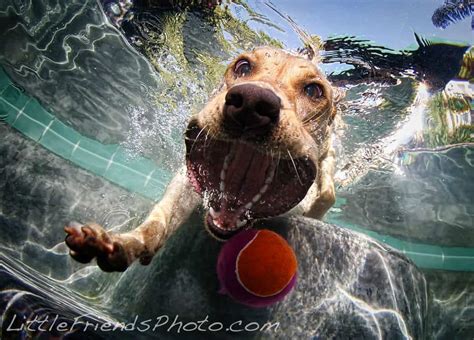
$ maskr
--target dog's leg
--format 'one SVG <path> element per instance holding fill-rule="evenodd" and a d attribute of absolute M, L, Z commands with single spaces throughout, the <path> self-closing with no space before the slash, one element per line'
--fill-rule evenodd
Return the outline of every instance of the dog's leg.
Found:
<path fill-rule="evenodd" d="M 333 179 L 335 168 L 335 150 L 331 147 L 328 151 L 326 157 L 322 160 L 320 168 L 320 174 L 319 179 L 320 183 L 319 188 L 319 193 L 315 201 L 311 205 L 309 209 L 305 214 L 306 216 L 318 219 L 322 218 L 335 202 L 335 189 Z"/>
<path fill-rule="evenodd" d="M 320 163 L 318 176 L 314 183 L 310 188 L 306 196 L 300 204 L 295 208 L 294 212 L 312 218 L 321 219 L 335 202 L 335 191 L 333 179 L 333 176 L 335 168 L 335 150 L 331 147 Z"/>
<path fill-rule="evenodd" d="M 171 181 L 161 201 L 156 204 L 144 222 L 137 228 L 129 232 L 121 234 L 110 234 L 97 224 L 90 224 L 82 226 L 67 226 L 65 230 L 67 234 L 66 243 L 69 247 L 71 256 L 78 261 L 84 263 L 90 262 L 93 258 L 97 258 L 98 265 L 105 271 L 123 271 L 138 258 L 142 264 L 148 264 L 153 256 L 169 237 L 189 216 L 199 203 L 200 197 L 194 190 L 188 180 L 184 166 Z"/>

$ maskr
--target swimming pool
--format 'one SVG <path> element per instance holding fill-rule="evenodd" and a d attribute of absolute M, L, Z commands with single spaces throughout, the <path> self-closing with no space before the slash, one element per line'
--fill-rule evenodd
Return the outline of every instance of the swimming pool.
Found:
<path fill-rule="evenodd" d="M 140 223 L 184 158 L 182 134 L 189 116 L 203 105 L 229 61 L 239 51 L 266 44 L 294 49 L 302 46 L 301 38 L 294 30 L 293 23 L 326 40 L 327 51 L 322 53 L 324 70 L 337 83 L 348 87 L 342 115 L 345 125 L 338 133 L 337 201 L 324 220 L 343 228 L 362 232 L 397 249 L 411 258 L 426 276 L 432 301 L 422 335 L 427 338 L 453 336 L 460 339 L 474 335 L 472 308 L 474 262 L 472 104 L 472 75 L 460 66 L 453 75 L 450 68 L 431 67 L 439 59 L 443 65 L 470 59 L 472 35 L 470 15 L 461 15 L 443 30 L 434 26 L 432 15 L 444 2 L 359 2 L 356 7 L 352 2 L 315 3 L 307 1 L 269 3 L 257 1 L 237 2 L 204 10 L 199 6 L 187 11 L 144 6 L 148 2 L 108 1 L 50 1 L 6 1 L 0 5 L 1 40 L 0 53 L 0 110 L 2 136 L 1 205 L 2 312 L 6 321 L 19 311 L 30 316 L 40 309 L 61 312 L 63 318 L 90 313 L 91 320 L 131 320 L 136 313 L 145 313 L 151 301 L 135 300 L 139 293 L 126 287 L 155 280 L 161 266 L 134 268 L 123 275 L 101 273 L 96 266 L 79 265 L 69 259 L 62 228 L 68 220 L 95 221 L 115 231 L 126 231 Z M 160 288 L 170 296 L 154 291 L 170 314 L 189 313 L 213 298 L 205 285 L 195 282 L 199 278 L 183 270 Z M 307 331 L 298 334 L 324 337 L 331 333 L 316 333 L 318 316 L 314 309 L 321 302 L 314 298 L 313 305 L 299 306 L 315 319 L 301 319 L 294 306 L 288 310 L 289 324 Z M 190 293 L 172 291 L 171 285 L 197 287 Z M 209 263 L 203 267 L 212 272 L 212 253 L 201 257 Z M 243 311 L 254 318 L 270 317 L 263 312 Z M 168 251 L 184 262 L 190 254 Z M 369 76 L 357 65 L 366 63 L 371 69 Z M 259 335 L 278 338 L 294 332 L 282 333 Z M 189 233 L 203 242 L 203 231 Z M 186 309 L 172 307 L 193 300 Z M 178 260 L 168 263 L 162 258 L 165 266 L 178 266 Z M 409 333 L 400 332 L 395 337 L 409 337 Z M 384 327 L 382 322 L 367 328 Z M 232 312 L 225 312 L 226 317 L 232 320 Z M 274 315 L 286 312 L 281 308 Z"/>

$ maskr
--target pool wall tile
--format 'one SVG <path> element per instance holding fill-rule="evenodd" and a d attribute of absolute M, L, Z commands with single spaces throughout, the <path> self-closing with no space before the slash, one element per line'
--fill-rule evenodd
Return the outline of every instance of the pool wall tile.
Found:
<path fill-rule="evenodd" d="M 467 271 L 474 271 L 474 248 L 447 247 L 443 247 L 443 251 L 445 255 L 444 268 L 442 268 L 448 270 Z"/>
<path fill-rule="evenodd" d="M 156 168 L 156 170 L 152 173 L 151 178 L 158 182 L 163 183 L 161 184 L 167 185 L 170 180 L 171 180 L 172 176 L 172 174 L 168 171 L 163 170 L 165 169 Z"/>
<path fill-rule="evenodd" d="M 70 160 L 82 167 L 99 175 L 100 174 L 105 173 L 108 163 L 108 159 L 101 156 L 94 152 L 91 152 L 88 148 L 90 145 L 83 147 L 82 144 L 85 140 L 81 139 L 79 144 L 72 153 Z"/>
<path fill-rule="evenodd" d="M 23 133 L 27 136 L 37 142 L 41 137 L 46 127 L 41 123 L 37 121 L 22 113 L 16 118 L 12 126 Z"/>
<path fill-rule="evenodd" d="M 465 271 L 474 271 L 474 258 L 472 257 L 465 257 L 463 258 L 450 256 L 446 256 L 444 261 L 444 265 L 442 269 L 446 270 Z"/>
<path fill-rule="evenodd" d="M 54 118 L 54 116 L 44 109 L 39 102 L 35 99 L 31 99 L 26 105 L 23 110 L 24 114 L 25 114 L 47 126 Z"/>
<path fill-rule="evenodd" d="M 123 186 L 132 191 L 137 191 L 137 189 L 143 188 L 145 183 L 146 177 L 138 174 L 132 169 L 119 163 L 112 163 L 109 168 L 107 172 L 107 178 L 117 183 L 121 183 Z"/>
<path fill-rule="evenodd" d="M 17 116 L 18 112 L 15 108 L 14 108 L 2 98 L 0 98 L 0 121 L 6 122 L 7 124 L 12 125 L 14 121 Z"/>
<path fill-rule="evenodd" d="M 14 86 L 13 85 L 9 85 L 3 92 L 2 97 L 8 102 L 14 106 L 19 110 L 21 110 L 30 99 L 30 97 L 26 96 L 24 93 Z"/>
<path fill-rule="evenodd" d="M 141 159 L 136 159 L 123 163 L 125 164 L 136 171 L 142 174 L 146 177 L 156 168 L 156 166 L 152 161 Z"/>
<path fill-rule="evenodd" d="M 51 126 L 50 129 L 51 130 L 58 135 L 60 135 L 68 146 L 71 146 L 70 149 L 69 153 L 65 153 L 66 156 L 67 154 L 67 159 L 69 159 L 72 155 L 72 153 L 75 147 L 79 141 L 83 138 L 81 135 L 71 128 L 70 128 L 58 120 L 55 120 Z"/>
<path fill-rule="evenodd" d="M 147 183 L 144 187 L 140 192 L 147 197 L 149 197 L 156 201 L 158 201 L 163 195 L 166 188 L 166 184 L 162 181 L 158 181 L 152 178 Z"/>
<path fill-rule="evenodd" d="M 103 158 L 108 162 L 108 161 L 114 154 L 117 151 L 118 145 L 115 144 L 105 145 L 91 139 L 90 138 L 82 137 L 81 142 L 81 148 L 84 149 L 88 150 L 90 153 L 95 154 Z"/>
<path fill-rule="evenodd" d="M 134 157 L 130 156 L 126 151 L 121 148 L 117 151 L 113 161 L 123 164 L 141 174 L 146 177 L 149 173 L 156 169 L 156 165 L 153 161 L 146 159 Z"/>
<path fill-rule="evenodd" d="M 69 128 L 59 121 L 55 119 L 48 127 L 47 131 L 45 131 L 40 141 L 42 145 L 43 145 L 50 150 L 66 159 L 71 159 L 72 154 L 74 149 L 81 138 L 81 135 L 77 133 L 73 133 L 67 130 L 73 130 Z"/>

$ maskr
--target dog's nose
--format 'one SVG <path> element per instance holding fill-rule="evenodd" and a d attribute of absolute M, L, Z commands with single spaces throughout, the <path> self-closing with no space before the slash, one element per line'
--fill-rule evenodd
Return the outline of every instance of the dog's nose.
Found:
<path fill-rule="evenodd" d="M 250 132 L 257 135 L 262 135 L 269 132 L 273 126 L 277 124 L 279 120 L 281 101 L 279 97 L 271 90 L 250 84 L 243 84 L 232 87 L 228 92 L 225 99 L 225 104 L 223 112 L 224 116 L 224 127 L 230 132 L 237 133 Z"/>

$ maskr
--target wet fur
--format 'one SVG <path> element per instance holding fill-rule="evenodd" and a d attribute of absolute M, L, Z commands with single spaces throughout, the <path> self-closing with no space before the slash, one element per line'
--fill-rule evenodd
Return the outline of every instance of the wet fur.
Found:
<path fill-rule="evenodd" d="M 282 104 L 279 123 L 265 143 L 258 144 L 257 147 L 283 158 L 308 156 L 318 169 L 316 178 L 304 199 L 290 212 L 320 219 L 333 204 L 335 200 L 333 177 L 335 162 L 335 155 L 331 143 L 331 137 L 338 95 L 314 62 L 301 55 L 294 55 L 278 49 L 268 48 L 260 48 L 236 58 L 228 67 L 222 84 L 202 110 L 190 120 L 196 123 L 208 137 L 224 139 L 229 138 L 221 128 L 224 99 L 228 89 L 237 84 L 250 83 L 270 89 L 280 97 Z M 153 256 L 180 225 L 181 226 L 202 201 L 189 182 L 184 165 L 170 183 L 161 201 L 156 204 L 143 224 L 128 233 L 118 234 L 109 234 L 96 224 L 80 226 L 69 225 L 64 229 L 67 233 L 66 242 L 70 249 L 71 256 L 81 262 L 86 263 L 97 257 L 97 264 L 105 271 L 123 271 L 138 258 L 142 264 L 148 264 Z M 302 87 L 311 82 L 316 82 L 323 88 L 324 96 L 317 101 L 311 100 L 305 96 Z M 249 76 L 237 77 L 233 72 L 235 61 L 242 58 L 248 59 L 254 66 Z"/>

